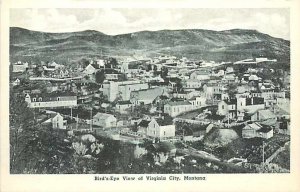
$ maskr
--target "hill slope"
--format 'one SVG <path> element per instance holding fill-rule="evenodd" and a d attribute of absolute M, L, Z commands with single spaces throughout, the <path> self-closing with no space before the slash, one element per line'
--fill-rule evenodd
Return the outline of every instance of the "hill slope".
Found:
<path fill-rule="evenodd" d="M 10 27 L 10 57 L 12 61 L 20 59 L 57 60 L 61 61 L 69 59 L 74 60 L 83 57 L 87 57 L 99 56 L 101 52 L 106 55 L 117 56 L 124 56 L 138 54 L 149 56 L 153 56 L 159 54 L 172 54 L 180 57 L 185 56 L 189 58 L 221 61 L 234 61 L 248 57 L 262 55 L 280 60 L 289 60 L 290 50 L 290 42 L 282 39 L 272 37 L 254 30 L 247 30 L 237 29 L 222 31 L 200 30 L 201 29 L 178 30 L 144 31 L 113 36 L 104 34 L 100 32 L 91 30 L 78 32 L 66 33 L 48 33 L 33 31 L 21 28 Z"/>

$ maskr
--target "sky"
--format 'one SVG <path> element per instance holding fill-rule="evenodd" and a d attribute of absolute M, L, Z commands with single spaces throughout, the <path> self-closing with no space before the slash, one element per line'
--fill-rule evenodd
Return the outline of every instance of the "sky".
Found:
<path fill-rule="evenodd" d="M 147 30 L 153 31 L 167 29 L 206 29 L 219 31 L 238 28 L 243 29 L 254 29 L 272 36 L 290 40 L 290 26 L 289 9 L 276 8 L 268 9 L 255 8 L 249 9 L 245 9 L 237 8 L 233 9 L 223 8 L 199 8 L 195 9 L 187 8 L 165 8 L 161 9 L 155 8 L 135 8 L 127 9 L 123 8 L 117 9 L 108 8 L 96 9 L 44 9 L 40 8 L 32 9 L 16 8 L 10 10 L 10 27 L 20 27 L 32 30 L 47 32 L 71 32 L 87 30 L 96 30 L 111 35 L 121 34 Z"/>

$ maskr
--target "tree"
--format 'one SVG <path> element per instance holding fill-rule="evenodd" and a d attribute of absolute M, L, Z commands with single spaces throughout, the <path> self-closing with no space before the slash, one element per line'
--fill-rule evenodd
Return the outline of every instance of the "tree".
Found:
<path fill-rule="evenodd" d="M 179 80 L 178 83 L 177 81 L 174 89 L 176 89 L 174 91 L 178 92 L 182 92 L 183 91 L 183 87 L 181 82 Z"/>
<path fill-rule="evenodd" d="M 116 58 L 111 57 L 111 58 L 108 59 L 108 66 L 106 67 L 111 68 L 116 68 L 118 66 L 118 62 L 117 62 Z"/>
<path fill-rule="evenodd" d="M 105 75 L 104 70 L 100 70 L 96 72 L 95 76 L 96 82 L 102 84 L 105 79 Z"/>
<path fill-rule="evenodd" d="M 168 68 L 164 67 L 162 67 L 161 72 L 161 76 L 164 80 L 167 76 L 168 74 Z"/>
<path fill-rule="evenodd" d="M 148 64 L 146 68 L 147 73 L 148 72 L 151 71 L 152 67 L 151 68 L 151 64 Z"/>
<path fill-rule="evenodd" d="M 157 72 L 157 66 L 155 64 L 153 68 L 154 72 Z"/>
<path fill-rule="evenodd" d="M 237 84 L 233 83 L 229 83 L 231 84 L 228 84 L 228 93 L 230 98 L 233 98 L 237 92 Z"/>

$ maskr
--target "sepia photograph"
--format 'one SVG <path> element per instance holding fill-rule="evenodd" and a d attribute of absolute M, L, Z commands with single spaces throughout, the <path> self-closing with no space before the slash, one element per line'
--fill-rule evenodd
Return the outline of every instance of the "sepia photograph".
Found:
<path fill-rule="evenodd" d="M 285 8 L 90 8 L 10 8 L 9 14 L 9 174 L 225 174 L 268 173 L 277 174 L 290 173 L 291 134 L 290 127 L 290 100 L 291 96 L 290 81 L 291 70 L 290 45 L 290 9 Z M 196 180 L 202 178 L 195 175 L 184 177 L 185 180 Z M 164 180 L 164 177 L 149 176 L 149 180 Z"/>

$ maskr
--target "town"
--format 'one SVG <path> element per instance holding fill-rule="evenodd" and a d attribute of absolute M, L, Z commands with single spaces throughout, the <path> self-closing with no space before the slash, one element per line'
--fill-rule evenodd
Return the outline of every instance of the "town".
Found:
<path fill-rule="evenodd" d="M 72 65 L 63 64 L 58 61 L 47 61 L 35 62 L 28 60 L 17 61 L 10 63 L 10 116 L 11 142 L 17 142 L 20 134 L 31 127 L 37 127 L 27 139 L 35 143 L 35 147 L 43 144 L 46 139 L 37 137 L 50 137 L 47 141 L 58 146 L 52 149 L 49 158 L 58 162 L 55 169 L 38 171 L 37 164 L 31 165 L 37 173 L 205 173 L 252 173 L 289 172 L 290 112 L 290 72 L 278 66 L 277 59 L 260 56 L 237 61 L 223 62 L 198 60 L 162 54 L 155 57 L 135 56 L 122 57 L 104 56 L 85 58 Z M 64 159 L 71 150 L 83 161 L 77 163 L 79 171 L 70 170 L 62 171 L 62 166 L 66 166 L 67 162 L 58 161 L 60 155 Z M 11 154 L 12 166 L 18 166 L 17 151 Z M 36 160 L 40 163 L 51 163 L 48 161 Z M 13 116 L 25 116 L 19 119 Z M 93 168 L 94 163 L 99 169 Z M 69 156 L 67 160 L 76 157 Z M 21 167 L 18 172 L 24 172 Z M 75 163 L 71 159 L 70 164 Z"/>

